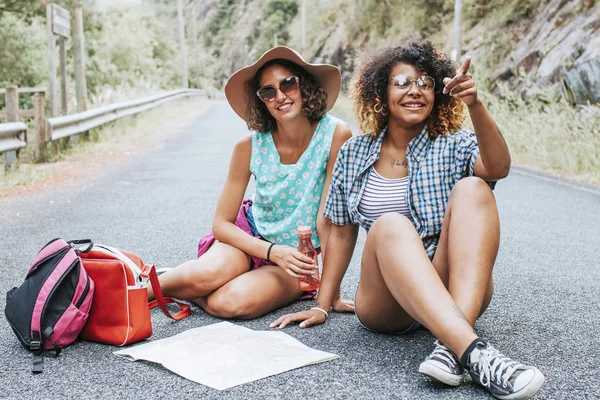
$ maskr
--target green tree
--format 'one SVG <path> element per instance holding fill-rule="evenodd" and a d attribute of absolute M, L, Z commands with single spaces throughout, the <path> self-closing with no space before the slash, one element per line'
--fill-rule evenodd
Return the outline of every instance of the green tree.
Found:
<path fill-rule="evenodd" d="M 29 23 L 36 16 L 42 16 L 45 12 L 45 4 L 39 0 L 0 0 L 0 22 L 6 14 L 17 14 L 21 18 Z"/>
<path fill-rule="evenodd" d="M 263 3 L 262 11 L 263 17 L 260 23 L 256 28 L 255 35 L 257 39 L 255 47 L 260 54 L 272 47 L 275 34 L 277 34 L 279 44 L 286 44 L 290 37 L 288 28 L 289 24 L 297 14 L 299 9 L 297 0 L 268 0 Z"/>

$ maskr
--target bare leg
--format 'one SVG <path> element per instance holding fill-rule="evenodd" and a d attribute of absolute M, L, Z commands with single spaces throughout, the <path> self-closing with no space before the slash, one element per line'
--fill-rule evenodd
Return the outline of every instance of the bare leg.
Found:
<path fill-rule="evenodd" d="M 498 250 L 500 238 L 500 223 L 494 195 L 488 185 L 479 178 L 472 177 L 460 180 L 452 191 L 446 211 L 439 243 L 433 260 L 433 264 L 456 304 L 472 326 L 480 315 L 487 309 L 493 294 L 493 284 L 492 271 Z"/>
<path fill-rule="evenodd" d="M 421 241 L 410 221 L 399 214 L 387 214 L 378 219 L 369 232 L 363 255 L 360 283 L 356 298 L 356 310 L 362 321 L 369 328 L 382 331 L 405 330 L 412 322 L 411 316 L 415 317 L 456 354 L 460 357 L 471 342 L 477 338 L 472 327 L 478 315 L 488 306 L 492 293 L 491 271 L 498 248 L 499 236 L 499 225 L 493 194 L 478 177 L 461 180 L 454 189 L 452 210 L 448 209 L 443 228 L 443 236 L 433 265 L 425 254 Z M 466 318 L 460 307 L 464 307 L 470 318 Z M 465 226 L 461 226 L 461 219 L 468 218 Z M 455 302 L 451 292 L 457 296 L 459 303 Z M 449 248 L 449 243 L 458 248 Z M 450 222 L 454 214 L 454 225 Z"/>
<path fill-rule="evenodd" d="M 392 321 L 402 321 L 407 328 L 415 317 L 456 354 L 462 354 L 477 337 L 471 326 L 453 300 L 425 252 L 420 238 L 411 222 L 405 217 L 395 212 L 381 216 L 370 229 L 363 253 L 363 263 L 361 278 L 356 298 L 356 311 L 365 325 L 372 329 L 380 330 Z M 383 314 L 380 309 L 391 310 L 390 303 L 392 297 L 399 306 L 397 314 Z M 363 301 L 368 302 L 368 308 L 364 306 Z"/>
<path fill-rule="evenodd" d="M 235 247 L 216 241 L 207 252 L 198 259 L 189 261 L 163 274 L 159 278 L 163 295 L 186 300 L 192 300 L 206 296 L 238 276 L 249 270 L 250 264 L 250 256 Z M 154 300 L 154 293 L 150 285 L 148 285 L 149 300 Z"/>
<path fill-rule="evenodd" d="M 299 288 L 298 279 L 290 276 L 278 266 L 265 266 L 242 274 L 209 295 L 195 300 L 195 302 L 211 315 L 221 318 L 252 319 L 266 314 L 291 303 L 296 300 L 304 293 Z"/>

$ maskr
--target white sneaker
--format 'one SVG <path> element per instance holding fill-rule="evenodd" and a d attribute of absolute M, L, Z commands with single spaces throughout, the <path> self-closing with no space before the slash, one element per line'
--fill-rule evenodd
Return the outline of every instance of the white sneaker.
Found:
<path fill-rule="evenodd" d="M 537 368 L 525 365 L 502 354 L 496 349 L 488 343 L 481 341 L 470 354 L 468 360 L 469 368 L 469 372 L 474 382 L 486 388 L 491 394 L 500 399 L 507 400 L 515 400 L 528 399 L 537 393 L 545 380 L 544 376 Z"/>
<path fill-rule="evenodd" d="M 463 376 L 464 370 L 453 352 L 436 339 L 435 344 L 435 348 L 433 351 L 419 367 L 419 372 L 435 380 L 451 386 L 458 386 L 463 380 Z"/>

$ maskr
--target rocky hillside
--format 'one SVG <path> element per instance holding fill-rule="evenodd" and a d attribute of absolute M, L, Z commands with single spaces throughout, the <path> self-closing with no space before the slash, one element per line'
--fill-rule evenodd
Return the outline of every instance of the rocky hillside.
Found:
<path fill-rule="evenodd" d="M 501 82 L 511 90 L 516 90 L 525 96 L 551 92 L 563 94 L 574 103 L 600 103 L 600 2 L 593 0 L 464 0 L 463 53 L 473 55 L 476 72 L 488 78 L 492 89 Z M 408 40 L 426 38 L 440 45 L 449 53 L 452 45 L 453 0 L 359 0 L 352 2 L 345 0 L 306 0 L 307 8 L 306 48 L 303 55 L 310 60 L 330 62 L 341 67 L 346 86 L 354 68 L 356 54 L 381 45 L 404 43 Z M 199 53 L 209 54 L 202 63 L 204 72 L 212 75 L 218 87 L 236 69 L 254 60 L 275 42 L 301 49 L 300 0 L 208 0 L 198 14 Z"/>
<path fill-rule="evenodd" d="M 510 25 L 500 31 L 502 35 L 514 34 L 510 41 L 510 50 L 505 58 L 493 72 L 493 79 L 508 82 L 510 87 L 524 90 L 528 93 L 534 93 L 541 88 L 551 86 L 564 93 L 570 101 L 580 103 L 600 103 L 600 3 L 593 0 L 580 1 L 552 0 L 539 6 L 530 18 L 517 22 L 513 31 Z M 486 21 L 482 21 L 473 29 L 483 34 Z M 475 50 L 485 54 L 485 48 L 474 39 Z"/>

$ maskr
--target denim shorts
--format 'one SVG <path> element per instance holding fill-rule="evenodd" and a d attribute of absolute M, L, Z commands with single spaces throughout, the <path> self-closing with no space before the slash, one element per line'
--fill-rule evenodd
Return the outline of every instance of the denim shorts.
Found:
<path fill-rule="evenodd" d="M 399 335 L 406 334 L 420 329 L 423 328 L 423 325 L 419 323 L 419 322 L 415 320 L 409 327 L 401 331 L 392 332 L 388 332 L 388 334 L 392 334 Z M 369 328 L 363 324 L 357 312 L 355 310 L 355 314 L 356 316 L 358 321 L 363 328 L 371 332 L 378 333 L 383 333 L 378 331 Z M 355 295 L 355 299 L 356 299 L 356 295 L 358 288 L 358 286 L 359 280 L 356 285 Z"/>
<path fill-rule="evenodd" d="M 250 228 L 252 235 L 256 237 L 261 236 L 258 231 L 256 227 L 256 226 L 252 212 L 252 206 L 249 206 L 247 210 L 245 214 L 246 214 L 247 221 L 250 227 Z"/>
<path fill-rule="evenodd" d="M 248 200 L 244 200 L 236 218 L 235 225 L 237 226 L 247 233 L 262 240 L 266 240 L 258 233 L 252 213 L 252 201 L 247 199 Z M 214 244 L 216 240 L 212 232 L 209 232 L 200 239 L 198 245 L 198 257 L 200 257 L 208 251 L 210 247 Z M 251 256 L 250 268 L 248 269 L 253 270 L 268 265 L 275 265 L 270 261 L 257 256 Z M 314 298 L 317 294 L 317 290 L 305 291 L 299 299 L 301 300 Z"/>

